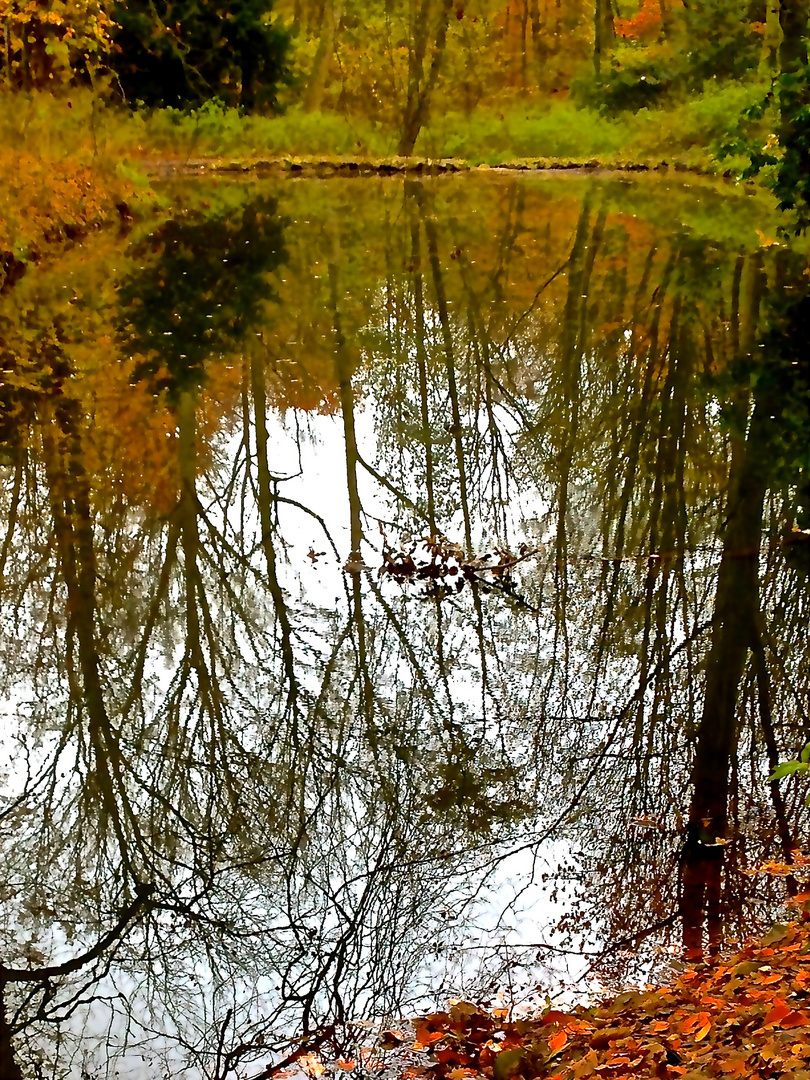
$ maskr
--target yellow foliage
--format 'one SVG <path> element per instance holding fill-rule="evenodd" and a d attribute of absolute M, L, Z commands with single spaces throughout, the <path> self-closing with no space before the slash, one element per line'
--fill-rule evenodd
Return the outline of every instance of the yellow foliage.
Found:
<path fill-rule="evenodd" d="M 74 237 L 107 220 L 118 217 L 119 210 L 129 193 L 128 185 L 108 170 L 73 161 L 56 161 L 40 158 L 28 152 L 14 153 L 2 148 L 0 156 L 0 251 L 12 252 L 19 257 L 43 243 Z"/>
<path fill-rule="evenodd" d="M 99 0 L 47 0 L 46 4 L 35 0 L 0 0 L 0 51 L 4 60 L 0 72 L 0 86 L 9 89 L 31 89 L 68 81 L 76 64 L 81 63 L 89 70 L 104 57 L 111 47 L 111 29 L 114 24 Z"/>

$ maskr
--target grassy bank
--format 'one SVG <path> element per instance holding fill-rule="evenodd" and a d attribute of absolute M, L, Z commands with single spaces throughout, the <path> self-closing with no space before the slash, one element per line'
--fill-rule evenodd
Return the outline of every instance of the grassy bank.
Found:
<path fill-rule="evenodd" d="M 168 109 L 139 114 L 96 104 L 89 92 L 79 91 L 58 99 L 42 95 L 0 95 L 0 133 L 5 147 L 24 144 L 46 157 L 57 158 L 81 153 L 115 158 L 118 162 L 141 162 L 150 158 L 233 157 L 247 160 L 282 155 L 305 157 L 331 155 L 384 158 L 396 153 L 398 133 L 371 122 L 330 113 L 307 113 L 295 108 L 278 117 L 244 116 L 213 103 L 189 113 Z M 423 130 L 415 148 L 416 157 L 461 158 L 474 163 L 496 164 L 516 158 L 536 157 L 650 161 L 668 158 L 711 171 L 723 171 L 743 162 L 721 158 L 722 147 L 741 135 L 743 110 L 764 96 L 761 86 L 729 84 L 713 91 L 696 95 L 669 109 L 642 110 L 609 118 L 590 108 L 579 109 L 566 100 L 551 99 L 514 105 L 503 111 L 481 108 L 469 114 L 447 112 L 434 118 Z M 758 123 L 764 137 L 767 120 Z"/>
<path fill-rule="evenodd" d="M 0 185 L 3 189 L 0 240 L 1 248 L 24 254 L 43 240 L 115 218 L 123 204 L 129 207 L 148 195 L 145 176 L 165 164 L 207 160 L 249 164 L 281 158 L 374 161 L 390 159 L 396 150 L 397 132 L 366 121 L 324 112 L 307 113 L 294 108 L 279 117 L 245 116 L 212 102 L 192 113 L 167 109 L 138 114 L 99 103 L 88 91 L 78 90 L 57 98 L 44 94 L 0 94 Z M 585 163 L 614 167 L 668 165 L 714 174 L 739 174 L 747 163 L 746 157 L 724 155 L 723 148 L 745 134 L 766 140 L 768 121 L 741 121 L 744 110 L 764 94 L 760 86 L 730 84 L 690 98 L 668 109 L 642 110 L 612 118 L 557 98 L 513 105 L 501 112 L 482 108 L 469 114 L 447 113 L 437 116 L 423 129 L 416 147 L 417 158 L 454 159 L 476 165 L 541 160 L 547 165 Z"/>

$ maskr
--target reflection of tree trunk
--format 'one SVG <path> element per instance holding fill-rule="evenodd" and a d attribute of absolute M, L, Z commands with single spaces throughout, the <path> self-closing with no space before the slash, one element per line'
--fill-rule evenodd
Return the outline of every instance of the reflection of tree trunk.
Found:
<path fill-rule="evenodd" d="M 715 595 L 712 638 L 706 669 L 706 686 L 692 775 L 693 788 L 686 842 L 682 852 L 681 910 L 684 947 L 696 953 L 701 951 L 704 921 L 708 932 L 710 951 L 716 952 L 722 941 L 722 876 L 725 848 L 716 841 L 726 839 L 730 767 L 737 737 L 737 696 L 748 652 L 756 640 L 759 609 L 759 558 L 764 502 L 770 464 L 770 406 L 763 400 L 754 408 L 747 437 L 734 436 L 728 487 L 727 521 Z M 741 353 L 750 350 L 758 295 L 759 267 L 754 265 L 750 303 L 740 345 Z"/>
<path fill-rule="evenodd" d="M 180 524 L 181 540 L 183 555 L 186 616 L 186 648 L 191 654 L 193 666 L 207 685 L 207 670 L 203 660 L 201 645 L 201 629 L 197 599 L 201 577 L 198 564 L 200 543 L 199 538 L 198 515 L 199 509 L 196 491 L 197 458 L 196 449 L 196 392 L 184 389 L 180 395 L 177 407 L 178 444 L 178 457 L 181 491 L 177 513 Z"/>
<path fill-rule="evenodd" d="M 357 448 L 354 411 L 354 400 L 351 365 L 342 328 L 338 303 L 337 263 L 331 261 L 328 267 L 335 342 L 335 367 L 339 389 L 343 422 L 350 518 L 351 560 L 361 562 L 363 534 L 362 525 L 362 509 L 357 481 L 357 468 L 359 457 Z M 367 657 L 366 627 L 362 607 L 361 576 L 359 569 L 351 571 L 354 617 L 357 633 L 358 663 L 361 675 L 363 709 L 370 741 L 376 748 L 376 734 L 373 729 L 373 686 L 370 676 Z"/>
<path fill-rule="evenodd" d="M 12 1040 L 11 1026 L 7 1023 L 5 1000 L 5 984 L 0 981 L 0 1080 L 23 1080 L 23 1075 L 15 1055 Z"/>
<path fill-rule="evenodd" d="M 0 552 L 0 591 L 2 591 L 2 584 L 6 566 L 11 547 L 18 518 L 22 479 L 25 456 L 21 451 L 17 460 L 7 518 L 6 534 Z"/>
<path fill-rule="evenodd" d="M 102 687 L 101 666 L 96 631 L 96 568 L 89 480 L 83 464 L 84 457 L 79 428 L 80 407 L 60 393 L 54 402 L 46 402 L 43 429 L 43 448 L 55 534 L 67 596 L 68 633 L 76 636 L 82 680 L 82 696 L 94 758 L 95 778 L 101 798 L 102 811 L 117 837 L 122 856 L 127 863 L 130 846 L 121 817 L 122 808 L 137 838 L 140 832 L 125 795 L 120 752 L 108 715 Z"/>
<path fill-rule="evenodd" d="M 427 357 L 425 343 L 424 280 L 422 274 L 422 259 L 419 226 L 422 204 L 422 187 L 420 182 L 406 181 L 405 195 L 414 199 L 419 213 L 414 213 L 411 220 L 412 257 L 414 281 L 414 315 L 419 386 L 421 428 L 426 451 L 426 471 L 425 475 L 428 519 L 431 536 L 438 536 L 435 506 L 435 475 L 429 411 Z M 453 704 L 445 662 L 444 625 L 441 600 L 437 592 L 434 598 L 436 626 L 436 657 L 452 718 Z"/>
<path fill-rule="evenodd" d="M 670 255 L 664 268 L 660 283 L 655 291 L 655 305 L 649 331 L 649 343 L 640 393 L 634 395 L 635 407 L 629 426 L 631 435 L 619 500 L 619 511 L 615 529 L 614 560 L 611 585 L 607 598 L 604 628 L 613 622 L 614 596 L 618 587 L 625 547 L 626 524 L 630 506 L 636 490 L 637 470 L 643 440 L 650 421 L 650 414 L 657 396 L 654 378 L 658 368 L 660 323 L 676 259 L 675 255 Z M 645 589 L 643 638 L 640 654 L 639 688 L 634 739 L 640 740 L 644 729 L 646 695 L 642 690 L 648 685 L 649 669 L 653 659 L 649 646 L 651 631 L 652 596 L 654 589 L 654 576 L 648 572 Z M 649 256 L 634 306 L 633 326 L 640 322 L 639 305 L 642 294 L 646 297 L 646 283 L 653 264 Z M 635 348 L 631 355 L 635 362 Z"/>
<path fill-rule="evenodd" d="M 592 266 L 597 244 L 592 244 L 592 258 L 588 260 L 588 235 L 590 224 L 590 199 L 586 196 L 580 214 L 569 260 L 567 296 L 563 316 L 560 344 L 561 393 L 560 412 L 564 418 L 562 443 L 558 461 L 555 585 L 556 626 L 564 626 L 566 622 L 568 559 L 567 534 L 569 489 L 574 450 L 578 442 L 581 346 L 580 329 L 583 322 L 583 312 L 587 303 L 588 265 Z"/>
<path fill-rule="evenodd" d="M 454 446 L 459 478 L 459 497 L 464 521 L 465 543 L 468 553 L 472 554 L 472 537 L 467 478 L 463 441 L 463 432 L 456 378 L 454 348 L 451 328 L 438 248 L 438 238 L 435 223 L 430 216 L 424 215 L 424 224 L 433 283 L 443 339 L 445 366 L 451 410 L 451 434 Z"/>
<path fill-rule="evenodd" d="M 758 711 L 771 773 L 780 761 L 771 711 L 771 688 L 762 634 L 758 625 L 752 645 L 757 691 Z M 776 823 L 783 858 L 788 865 L 792 863 L 795 844 L 791 833 L 784 801 L 778 780 L 771 780 L 769 784 Z M 785 881 L 789 895 L 794 896 L 799 891 L 794 875 L 787 875 Z"/>
<path fill-rule="evenodd" d="M 425 325 L 423 279 L 421 269 L 421 253 L 419 219 L 415 214 L 411 220 L 411 255 L 414 296 L 414 329 L 419 389 L 421 426 L 426 458 L 426 472 L 425 476 L 428 520 L 431 535 L 435 536 L 437 532 L 435 510 L 433 446 L 431 437 L 427 383 L 427 358 L 425 344 Z M 406 198 L 413 193 L 408 191 L 411 182 L 406 181 Z"/>
<path fill-rule="evenodd" d="M 361 516 L 361 506 L 358 489 L 357 478 L 358 451 L 356 438 L 351 364 L 348 356 L 338 308 L 338 288 L 336 263 L 332 262 L 329 266 L 330 295 L 335 335 L 335 366 L 339 390 L 344 431 L 350 516 L 351 555 L 360 558 L 363 536 Z"/>
<path fill-rule="evenodd" d="M 148 612 L 144 621 L 135 657 L 128 695 L 121 711 L 125 715 L 141 697 L 143 690 L 143 678 L 150 641 L 159 617 L 162 605 L 168 593 L 173 569 L 176 563 L 178 538 L 178 527 L 176 522 L 172 521 L 169 526 L 166 542 L 165 556 L 162 563 L 156 586 L 152 596 Z"/>
<path fill-rule="evenodd" d="M 721 936 L 720 896 L 723 849 L 715 840 L 726 836 L 730 763 L 736 740 L 736 702 L 746 657 L 755 632 L 758 607 L 758 563 L 767 467 L 766 422 L 756 409 L 752 422 L 752 429 L 744 449 L 733 462 L 730 477 L 729 516 L 717 584 L 712 641 L 707 664 L 705 695 L 692 776 L 693 790 L 683 864 L 681 913 L 684 921 L 684 946 L 695 951 L 701 948 L 703 919 L 707 921 L 711 950 L 719 947 Z"/>
<path fill-rule="evenodd" d="M 255 349 L 250 362 L 252 395 L 254 404 L 254 422 L 257 448 L 258 506 L 260 515 L 262 543 L 267 569 L 269 591 L 273 602 L 281 636 L 282 659 L 288 684 L 288 705 L 293 706 L 297 695 L 297 687 L 289 617 L 283 592 L 280 586 L 277 573 L 277 560 L 273 537 L 272 514 L 273 500 L 268 459 L 268 438 L 266 422 L 265 366 Z"/>
<path fill-rule="evenodd" d="M 198 689 L 205 711 L 218 722 L 221 715 L 221 697 L 214 657 L 217 652 L 212 617 L 205 591 L 199 561 L 201 548 L 199 530 L 200 505 L 196 486 L 198 466 L 197 456 L 196 417 L 198 398 L 196 390 L 183 390 L 177 403 L 178 459 L 181 489 L 180 500 L 176 512 L 179 524 L 183 562 L 186 614 L 186 662 L 196 673 Z M 203 643 L 207 643 L 210 665 L 206 659 Z M 175 724 L 174 737 L 180 737 Z M 214 739 L 210 747 L 213 754 Z"/>

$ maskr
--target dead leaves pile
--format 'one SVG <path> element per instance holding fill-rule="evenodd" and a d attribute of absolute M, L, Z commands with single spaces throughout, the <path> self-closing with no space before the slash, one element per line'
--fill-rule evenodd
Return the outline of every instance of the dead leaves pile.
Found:
<path fill-rule="evenodd" d="M 461 591 L 465 583 L 476 580 L 485 585 L 496 585 L 508 589 L 511 585 L 510 572 L 521 563 L 536 556 L 538 551 L 522 543 L 516 554 L 500 547 L 478 557 L 468 556 L 460 545 L 449 540 L 443 535 L 423 537 L 396 551 L 384 546 L 383 563 L 379 570 L 379 575 L 387 575 L 399 582 L 428 582 Z"/>
<path fill-rule="evenodd" d="M 766 936 L 729 958 L 687 968 L 666 986 L 624 993 L 596 1008 L 579 1007 L 568 1013 L 551 1009 L 537 1019 L 510 1020 L 508 1010 L 485 1011 L 467 1002 L 457 1002 L 444 1011 L 417 1019 L 412 1063 L 401 1075 L 401 1080 L 540 1080 L 580 1080 L 591 1077 L 603 1080 L 750 1078 L 810 1080 L 810 924 L 803 922 L 774 927 Z"/>

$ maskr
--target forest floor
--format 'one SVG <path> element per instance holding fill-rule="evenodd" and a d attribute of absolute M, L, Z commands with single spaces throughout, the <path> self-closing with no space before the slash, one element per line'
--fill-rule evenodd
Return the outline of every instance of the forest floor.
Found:
<path fill-rule="evenodd" d="M 800 920 L 775 925 L 766 935 L 729 955 L 683 967 L 665 984 L 626 991 L 594 1007 L 578 1006 L 567 1012 L 552 1008 L 534 1019 L 512 1019 L 509 1009 L 485 1010 L 462 1000 L 414 1022 L 415 1038 L 409 1039 L 400 1080 L 581 1080 L 591 1077 L 605 1080 L 708 1080 L 712 1078 L 810 1080 L 810 922 L 806 922 L 810 892 L 796 898 L 805 910 Z M 396 1041 L 402 1032 L 383 1033 Z"/>

